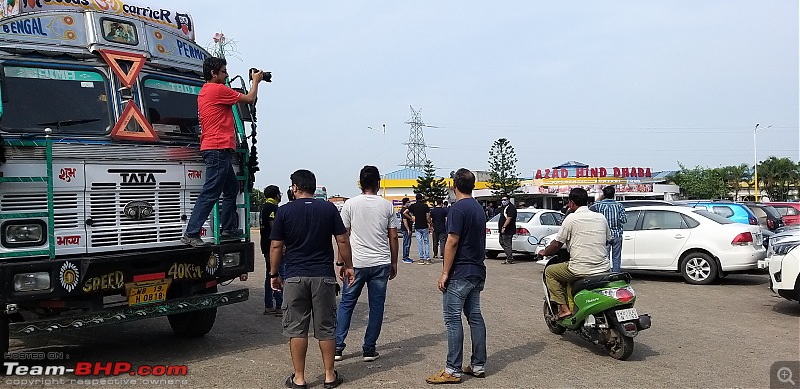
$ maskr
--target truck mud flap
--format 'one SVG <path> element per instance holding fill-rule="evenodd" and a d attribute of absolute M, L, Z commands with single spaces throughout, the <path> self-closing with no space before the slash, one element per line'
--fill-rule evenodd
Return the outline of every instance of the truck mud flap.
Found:
<path fill-rule="evenodd" d="M 149 304 L 133 307 L 127 306 L 112 308 L 82 316 L 72 316 L 43 320 L 31 321 L 9 324 L 9 334 L 11 338 L 15 338 L 50 333 L 89 328 L 138 320 L 155 317 L 200 310 L 247 301 L 249 297 L 249 289 L 239 289 L 234 291 L 221 292 L 171 300 L 160 303 Z"/>

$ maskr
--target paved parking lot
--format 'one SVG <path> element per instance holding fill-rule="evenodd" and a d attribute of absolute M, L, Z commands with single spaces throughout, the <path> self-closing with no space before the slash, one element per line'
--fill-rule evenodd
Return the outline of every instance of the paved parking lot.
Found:
<path fill-rule="evenodd" d="M 541 265 L 524 258 L 514 265 L 501 265 L 499 260 L 487 260 L 488 278 L 481 302 L 488 330 L 488 377 L 481 379 L 467 377 L 460 386 L 476 388 L 533 387 L 769 387 L 770 365 L 776 361 L 800 359 L 800 304 L 784 300 L 769 292 L 767 275 L 731 275 L 718 284 L 707 286 L 687 285 L 679 275 L 633 274 L 639 312 L 652 314 L 654 326 L 637 336 L 635 350 L 629 361 L 615 361 L 598 348 L 570 333 L 559 336 L 549 333 L 542 319 Z M 249 302 L 220 308 L 215 328 L 204 339 L 184 340 L 173 337 L 165 318 L 161 318 L 44 338 L 12 341 L 12 349 L 68 352 L 71 361 L 128 361 L 134 364 L 188 364 L 187 387 L 258 388 L 280 387 L 291 369 L 287 340 L 280 335 L 280 318 L 263 315 L 264 262 L 259 253 L 255 272 L 246 283 L 237 282 L 227 288 L 245 285 L 252 289 Z M 371 364 L 360 361 L 360 340 L 363 336 L 367 311 L 365 295 L 355 313 L 344 361 L 336 363 L 347 388 L 427 388 L 423 378 L 443 368 L 446 346 L 441 310 L 441 294 L 436 287 L 440 261 L 431 266 L 399 263 L 399 276 L 390 282 L 383 331 L 377 347 L 382 356 Z M 311 342 L 306 373 L 311 387 L 321 387 L 323 379 L 318 348 Z"/>

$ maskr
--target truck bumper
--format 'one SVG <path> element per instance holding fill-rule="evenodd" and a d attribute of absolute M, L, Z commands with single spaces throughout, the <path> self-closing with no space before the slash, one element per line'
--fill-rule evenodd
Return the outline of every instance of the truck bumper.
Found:
<path fill-rule="evenodd" d="M 14 338 L 78 329 L 82 329 L 112 324 L 134 321 L 153 317 L 169 315 L 211 308 L 246 301 L 249 297 L 249 289 L 241 289 L 232 291 L 200 295 L 192 297 L 175 299 L 163 302 L 136 306 L 132 307 L 124 306 L 108 309 L 80 316 L 67 316 L 50 319 L 13 323 L 9 325 L 10 336 Z"/>
<path fill-rule="evenodd" d="M 17 304 L 19 308 L 40 307 L 62 309 L 77 308 L 95 310 L 102 310 L 103 296 L 124 295 L 127 287 L 136 282 L 157 279 L 171 279 L 167 299 L 190 297 L 197 292 L 252 271 L 254 267 L 254 247 L 252 242 L 232 242 L 200 248 L 184 246 L 169 248 L 67 258 L 28 260 L 24 261 L 10 260 L 0 263 L 0 309 L 10 303 Z M 20 290 L 14 285 L 34 276 L 39 278 L 34 289 Z"/>

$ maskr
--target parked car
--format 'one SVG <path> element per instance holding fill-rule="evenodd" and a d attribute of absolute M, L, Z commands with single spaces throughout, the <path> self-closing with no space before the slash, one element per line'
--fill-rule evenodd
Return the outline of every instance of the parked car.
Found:
<path fill-rule="evenodd" d="M 682 201 L 674 202 L 675 205 L 689 206 L 695 208 L 705 209 L 710 212 L 714 213 L 738 223 L 754 225 L 758 225 L 758 220 L 753 212 L 748 207 L 743 204 L 724 201 L 702 200 L 691 200 L 687 201 Z"/>
<path fill-rule="evenodd" d="M 772 244 L 768 252 L 768 258 L 764 261 L 759 261 L 759 267 L 767 267 L 770 275 L 770 288 L 784 298 L 789 300 L 800 301 L 800 248 L 800 230 L 792 230 L 785 233 L 776 235 Z"/>
<path fill-rule="evenodd" d="M 624 208 L 628 208 L 640 206 L 658 206 L 660 205 L 667 206 L 674 205 L 668 201 L 662 200 L 624 200 L 619 202 Z"/>
<path fill-rule="evenodd" d="M 741 202 L 745 205 L 753 212 L 757 219 L 759 225 L 763 228 L 769 229 L 770 231 L 774 231 L 784 225 L 784 222 L 780 213 L 773 207 L 764 203 L 752 202 Z"/>
<path fill-rule="evenodd" d="M 689 284 L 709 284 L 730 273 L 751 271 L 757 269 L 758 261 L 766 258 L 766 251 L 763 246 L 760 227 L 738 223 L 704 209 L 676 206 L 648 206 L 633 208 L 626 210 L 628 221 L 623 227 L 623 241 L 621 270 L 649 270 L 679 272 Z M 555 235 L 540 239 L 540 249 L 549 244 Z"/>
<path fill-rule="evenodd" d="M 535 254 L 537 246 L 528 242 L 528 237 L 534 237 L 537 241 L 543 237 L 557 232 L 565 216 L 560 212 L 551 210 L 541 209 L 526 208 L 517 210 L 516 225 L 516 233 L 513 238 L 512 243 L 512 250 L 516 253 Z M 492 259 L 497 257 L 503 250 L 499 243 L 498 221 L 500 217 L 500 213 L 489 220 L 486 224 L 486 257 Z"/>
<path fill-rule="evenodd" d="M 791 225 L 800 224 L 800 203 L 796 202 L 770 202 L 765 204 L 767 204 L 774 207 L 782 216 L 785 225 Z"/>

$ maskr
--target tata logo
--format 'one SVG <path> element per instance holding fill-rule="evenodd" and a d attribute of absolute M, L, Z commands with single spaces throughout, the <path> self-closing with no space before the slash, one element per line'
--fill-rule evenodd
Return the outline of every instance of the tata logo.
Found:
<path fill-rule="evenodd" d="M 143 220 L 148 218 L 152 216 L 154 212 L 153 206 L 145 201 L 131 201 L 125 205 L 123 212 L 125 216 L 131 219 L 136 220 Z"/>
<path fill-rule="evenodd" d="M 156 179 L 153 173 L 149 173 L 141 172 L 136 173 L 132 172 L 133 173 L 119 173 L 122 179 L 122 183 L 128 184 L 129 183 L 156 183 Z"/>

